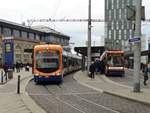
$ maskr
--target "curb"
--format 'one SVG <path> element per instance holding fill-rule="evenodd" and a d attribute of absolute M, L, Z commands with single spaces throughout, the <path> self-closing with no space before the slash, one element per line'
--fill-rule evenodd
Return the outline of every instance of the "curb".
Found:
<path fill-rule="evenodd" d="M 130 86 L 125 85 L 115 82 L 111 80 L 107 77 L 104 75 L 100 76 L 107 82 L 114 84 L 119 86 L 128 88 L 132 89 L 132 87 Z"/>
<path fill-rule="evenodd" d="M 148 102 L 141 100 L 136 99 L 132 97 L 124 96 L 126 95 L 119 94 L 109 91 L 104 90 L 104 94 L 105 93 L 116 96 L 127 99 L 133 101 L 134 101 L 148 105 L 150 105 L 150 102 Z M 106 81 L 111 83 L 122 87 L 126 87 L 130 89 L 132 89 L 132 87 L 125 85 L 120 84 L 113 81 L 104 76 L 103 77 Z M 140 93 L 144 92 L 142 91 L 140 92 L 138 93 Z M 134 93 L 136 93 L 135 91 Z"/>
<path fill-rule="evenodd" d="M 126 99 L 132 101 L 140 103 L 147 105 L 150 105 L 150 102 L 146 102 L 141 100 L 139 100 L 129 97 L 122 95 L 113 93 L 113 92 L 106 91 L 102 92 L 104 93 L 115 96 Z M 140 93 L 142 93 L 141 91 Z"/>
<path fill-rule="evenodd" d="M 117 94 L 119 93 L 109 91 L 96 88 L 85 83 L 84 83 L 76 78 L 75 75 L 76 77 L 76 73 L 73 77 L 77 82 L 83 85 L 93 89 L 97 91 L 101 91 L 99 92 L 104 93 L 112 95 L 117 96 L 121 98 L 127 99 L 128 100 L 137 102 L 142 103 L 146 105 L 150 105 L 150 102 L 148 102 L 141 100 L 135 99 L 134 97 L 130 97 L 122 94 Z M 120 83 L 115 83 L 109 79 L 105 77 L 102 78 L 107 82 L 109 82 L 113 84 L 118 85 L 122 87 L 126 87 L 130 89 L 131 89 L 131 87 L 119 84 Z M 144 91 L 139 92 L 141 93 Z M 136 92 L 135 93 L 136 95 Z"/>
<path fill-rule="evenodd" d="M 21 85 L 20 83 L 21 87 L 21 91 L 19 92 L 21 92 L 20 96 L 24 103 L 32 112 L 33 113 L 46 113 L 38 104 L 34 102 L 30 96 L 28 94 L 25 89 L 28 83 L 32 78 L 33 76 L 32 75 L 21 79 Z"/>
<path fill-rule="evenodd" d="M 80 81 L 75 77 L 75 74 L 73 77 L 74 81 L 75 80 L 80 84 L 93 89 L 101 93 L 105 92 L 101 89 L 96 88 L 87 84 Z"/>

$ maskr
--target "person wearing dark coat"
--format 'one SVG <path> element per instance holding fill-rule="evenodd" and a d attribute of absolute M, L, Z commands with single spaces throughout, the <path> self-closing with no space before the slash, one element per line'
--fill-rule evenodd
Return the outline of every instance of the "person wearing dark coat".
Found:
<path fill-rule="evenodd" d="M 148 68 L 147 63 L 144 67 L 144 83 L 143 81 L 144 85 L 147 85 L 146 81 L 149 79 L 148 74 Z"/>
<path fill-rule="evenodd" d="M 95 79 L 94 78 L 95 66 L 93 62 L 91 63 L 93 64 L 91 64 L 89 69 L 91 77 L 91 78 Z"/>
<path fill-rule="evenodd" d="M 8 71 L 8 67 L 9 66 L 5 65 L 4 64 L 3 69 L 5 73 L 5 75 Z"/>

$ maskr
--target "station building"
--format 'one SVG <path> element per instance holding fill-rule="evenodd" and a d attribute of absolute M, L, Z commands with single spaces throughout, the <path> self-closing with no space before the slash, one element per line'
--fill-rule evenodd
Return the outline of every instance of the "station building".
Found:
<path fill-rule="evenodd" d="M 35 46 L 34 45 L 42 43 L 59 44 L 63 46 L 68 46 L 69 44 L 70 37 L 52 29 L 48 27 L 42 26 L 37 26 L 32 28 L 27 26 L 12 22 L 0 19 L 0 63 L 2 64 L 3 59 L 2 58 L 2 40 L 8 37 L 10 37 L 13 39 L 14 45 L 14 65 L 16 62 L 25 63 L 32 63 L 31 57 L 31 53 L 24 52 L 25 49 L 31 49 Z"/>

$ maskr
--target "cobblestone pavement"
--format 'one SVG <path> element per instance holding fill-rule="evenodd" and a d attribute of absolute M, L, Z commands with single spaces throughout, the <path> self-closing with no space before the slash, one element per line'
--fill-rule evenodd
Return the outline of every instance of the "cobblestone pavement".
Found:
<path fill-rule="evenodd" d="M 133 70 L 126 70 L 125 76 L 123 77 L 108 77 L 109 79 L 113 81 L 124 85 L 131 86 L 132 88 L 133 84 Z M 150 88 L 150 80 L 147 81 L 147 86 L 145 86 L 143 85 L 143 81 L 144 77 L 143 79 L 143 73 L 141 72 L 140 80 L 141 86 L 141 88 Z"/>
<path fill-rule="evenodd" d="M 32 81 L 28 84 L 27 89 L 26 89 L 28 93 L 42 108 L 46 110 L 47 113 L 150 113 L 150 106 L 136 102 L 132 101 L 119 97 L 111 95 L 105 93 L 101 93 L 94 90 L 86 87 L 79 84 L 72 78 L 73 74 L 69 75 L 64 78 L 64 83 L 60 85 L 50 84 L 52 85 L 34 85 L 36 84 Z"/>

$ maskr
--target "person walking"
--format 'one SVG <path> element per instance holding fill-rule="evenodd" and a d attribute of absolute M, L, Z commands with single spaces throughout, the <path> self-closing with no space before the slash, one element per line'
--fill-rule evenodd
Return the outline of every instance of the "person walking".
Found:
<path fill-rule="evenodd" d="M 149 61 L 147 66 L 148 68 L 148 73 L 150 73 L 150 62 Z"/>
<path fill-rule="evenodd" d="M 94 62 L 92 62 L 89 69 L 92 80 L 93 78 L 94 80 L 94 76 L 95 68 Z"/>
<path fill-rule="evenodd" d="M 149 78 L 148 75 L 148 66 L 149 65 L 145 64 L 144 69 L 144 75 L 143 73 L 144 77 L 144 83 L 143 81 L 144 85 L 147 85 L 147 83 L 146 83 Z"/>

